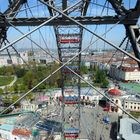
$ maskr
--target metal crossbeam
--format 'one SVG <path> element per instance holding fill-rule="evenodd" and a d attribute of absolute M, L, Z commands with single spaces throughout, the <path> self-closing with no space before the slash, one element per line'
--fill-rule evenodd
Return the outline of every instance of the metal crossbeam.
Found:
<path fill-rule="evenodd" d="M 67 0 L 62 0 L 62 10 L 66 9 L 67 7 Z M 67 12 L 64 13 L 67 14 Z"/>
<path fill-rule="evenodd" d="M 49 12 L 51 16 L 54 16 L 55 15 L 53 9 L 52 10 L 49 6 L 48 8 Z M 49 2 L 50 5 L 54 6 L 54 2 L 52 1 L 47 0 L 45 1 Z"/>
<path fill-rule="evenodd" d="M 73 18 L 77 21 L 84 25 L 96 25 L 100 24 L 98 25 L 105 24 L 114 24 L 118 22 L 119 24 L 134 25 L 136 24 L 137 20 L 137 18 L 132 18 L 122 20 L 124 21 L 119 22 L 120 19 L 116 16 L 111 16 L 95 17 L 91 17 L 85 16 L 87 17 L 71 17 Z M 0 17 L 0 27 L 4 27 L 6 24 L 6 26 L 10 26 L 11 25 L 7 23 L 10 22 L 11 23 L 15 26 L 37 26 L 41 24 L 47 20 L 51 18 L 52 17 L 41 17 L 39 18 L 13 18 L 15 19 L 7 18 L 7 20 L 8 22 L 4 22 Z M 69 20 L 65 18 L 65 20 L 63 17 L 59 17 L 50 22 L 45 25 L 46 26 L 64 25 L 77 25 L 73 22 L 72 22 Z"/>
<path fill-rule="evenodd" d="M 32 31 L 24 35 L 20 38 L 19 39 L 14 41 L 10 44 L 1 49 L 0 50 L 1 51 L 7 48 L 12 44 L 17 42 L 31 33 L 43 26 L 55 26 L 55 32 L 57 41 L 59 58 L 61 66 L 58 70 L 55 71 L 46 78 L 23 96 L 15 102 L 19 101 L 23 98 L 34 89 L 43 82 L 49 78 L 56 72 L 62 68 L 64 66 L 65 66 L 74 74 L 78 77 L 78 95 L 80 100 L 80 78 L 84 81 L 83 79 L 79 74 L 72 70 L 67 67 L 71 62 L 69 61 L 73 60 L 74 63 L 78 65 L 78 70 L 80 70 L 81 52 L 82 41 L 81 43 L 83 30 L 84 29 L 88 31 L 100 39 L 104 41 L 115 48 L 121 51 L 135 60 L 139 62 L 139 68 L 140 66 L 140 34 L 139 27 L 134 25 L 138 24 L 137 23 L 138 19 L 140 15 L 140 0 L 138 0 L 134 9 L 131 9 L 127 10 L 122 4 L 123 0 L 108 0 L 109 4 L 110 2 L 117 14 L 116 16 L 91 17 L 87 17 L 86 14 L 87 11 L 91 0 L 81 0 L 81 4 L 79 4 L 77 9 L 71 9 L 71 11 L 64 10 L 65 9 L 68 7 L 68 0 L 61 0 L 61 5 L 62 7 L 60 11 L 57 11 L 55 8 L 57 8 L 54 1 L 52 0 L 44 0 L 44 2 L 49 3 L 48 8 L 51 17 L 37 18 L 13 18 L 16 14 L 18 13 L 16 11 L 20 8 L 23 3 L 27 2 L 27 0 L 8 0 L 10 5 L 8 10 L 6 10 L 5 14 L 9 16 L 7 17 L 13 17 L 7 19 L 7 21 L 6 22 L 5 17 L 1 19 L 2 16 L 0 16 L 0 33 L 2 33 L 0 37 L 0 40 L 4 40 L 6 38 L 6 34 L 5 34 L 9 26 L 11 26 L 12 25 L 8 23 L 11 23 L 16 26 L 34 26 L 41 25 L 37 28 L 36 28 Z M 129 38 L 133 48 L 136 57 L 135 57 L 123 50 L 117 47 L 117 46 L 98 35 L 91 31 L 87 28 L 82 25 L 111 24 L 116 24 L 117 22 L 124 25 L 126 30 L 126 33 Z M 66 28 L 72 28 L 72 25 L 76 25 L 76 28 L 79 29 L 75 35 L 71 34 L 65 34 L 61 32 L 61 28 L 65 27 Z M 77 17 L 69 17 L 69 13 L 74 11 L 75 10 L 80 10 L 81 16 Z M 62 73 L 62 89 L 63 93 L 62 94 L 64 98 L 64 77 Z M 80 40 L 76 42 L 74 40 L 70 42 L 70 39 L 76 38 L 77 40 L 77 35 Z M 72 43 L 76 43 L 75 47 L 71 45 Z M 92 87 L 94 88 L 89 82 L 85 81 L 87 83 Z M 61 14 L 57 15 L 56 14 L 55 10 Z M 63 36 L 63 42 L 59 41 Z M 140 122 L 138 121 L 130 115 L 133 119 L 135 119 L 139 124 Z M 127 113 L 126 111 L 122 109 L 123 111 Z M 75 51 L 73 53 L 74 47 Z M 79 105 L 79 110 L 80 110 L 80 106 Z M 70 25 L 68 26 L 64 26 L 66 25 Z M 60 28 L 56 28 L 59 26 Z M 53 17 L 54 15 L 54 18 L 50 18 Z M 101 94 L 103 93 L 98 92 Z M 65 11 L 61 12 L 63 10 Z M 67 46 L 69 45 L 70 47 Z"/>
<path fill-rule="evenodd" d="M 136 24 L 137 22 L 135 24 L 130 25 L 126 24 L 124 24 L 125 30 L 126 28 L 126 33 L 129 38 L 132 45 L 133 50 L 136 57 L 137 58 L 140 60 L 140 43 L 135 40 L 139 40 L 138 39 L 140 35 L 139 27 L 137 26 L 136 25 Z M 131 18 L 132 17 L 136 19 L 136 21 L 139 21 L 138 20 L 138 19 L 140 15 L 140 1 L 138 0 L 137 1 L 135 8 L 132 10 L 127 10 L 124 8 L 125 7 L 121 5 L 121 2 L 115 2 L 115 0 L 109 0 L 112 5 L 112 6 L 117 14 L 122 16 L 122 17 L 124 16 L 128 18 Z M 140 69 L 140 62 L 138 62 L 139 67 Z"/>
<path fill-rule="evenodd" d="M 21 7 L 23 4 L 27 2 L 27 0 L 14 0 L 11 2 L 10 0 L 10 4 L 11 3 L 9 7 L 4 13 L 6 15 L 8 15 L 8 17 L 14 17 L 17 13 L 14 12 L 17 11 L 21 8 Z"/>
<path fill-rule="evenodd" d="M 82 8 L 82 12 L 81 15 L 84 16 L 86 15 L 87 11 L 88 8 L 91 0 L 86 0 L 86 2 L 85 0 Z"/>
<path fill-rule="evenodd" d="M 41 2 L 53 9 L 59 13 L 63 15 L 73 22 L 74 22 L 82 28 L 86 30 L 90 33 L 92 34 L 106 43 L 111 46 L 125 54 L 134 60 L 135 60 L 140 63 L 140 59 L 137 58 L 124 50 L 120 48 L 111 42 L 105 39 L 99 35 L 95 33 L 89 29 L 84 26 L 84 25 L 79 22 L 78 22 L 74 19 L 68 16 L 63 12 L 62 12 L 54 7 L 53 7 L 47 3 L 44 3 L 43 1 Z"/>
<path fill-rule="evenodd" d="M 83 29 L 76 25 L 77 26 L 73 26 L 70 24 L 66 27 L 67 24 L 59 24 L 61 22 L 63 22 L 62 19 L 66 20 L 65 16 L 62 15 L 62 18 L 60 15 L 61 20 L 58 22 L 58 18 L 57 20 L 58 24 L 55 24 L 54 25 L 54 29 L 56 37 L 57 45 L 58 49 L 59 59 L 61 61 L 61 65 L 66 62 L 74 56 L 81 51 L 82 41 L 82 37 Z M 61 77 L 62 85 L 61 83 L 62 97 L 62 119 L 63 123 L 62 128 L 63 128 L 62 135 L 62 139 L 64 139 L 64 131 L 65 113 L 65 109 L 64 100 L 65 94 L 64 90 L 67 88 L 64 85 L 66 79 L 71 75 L 73 78 L 74 74 L 69 71 L 67 75 L 62 69 L 61 71 Z M 78 126 L 74 126 L 77 127 L 80 129 L 80 94 L 80 78 L 78 78 L 77 81 L 78 81 L 76 85 L 75 83 L 75 87 L 77 88 L 78 96 L 78 112 L 79 119 Z M 74 61 L 73 61 L 78 68 L 78 72 L 80 75 L 80 69 L 81 55 L 78 55 Z M 62 0 L 62 10 L 64 10 L 68 5 L 67 1 L 66 0 Z M 80 4 L 81 10 L 79 7 L 79 11 L 81 15 L 82 13 L 82 7 L 83 3 Z M 65 30 L 63 33 L 63 28 L 73 31 L 74 31 L 73 33 L 69 33 L 69 31 Z M 72 44 L 76 44 L 76 46 L 74 48 Z M 69 14 L 71 13 L 65 12 L 65 14 Z M 84 11 L 84 15 L 86 12 L 87 11 Z M 72 12 L 75 10 L 71 11 Z M 72 50 L 74 49 L 75 51 Z M 76 28 L 76 32 L 75 30 Z M 51 16 L 51 13 L 50 14 Z"/>
<path fill-rule="evenodd" d="M 6 24 L 6 20 L 5 15 L 7 15 L 7 17 L 13 17 L 18 13 L 14 11 L 16 11 L 21 8 L 22 5 L 26 2 L 28 1 L 26 0 L 12 0 L 14 1 L 9 1 L 10 6 L 9 7 L 4 13 L 3 15 L 1 12 L 0 16 L 0 20 L 4 21 L 3 22 L 3 26 L 0 26 L 0 48 L 1 48 L 3 43 L 6 39 L 7 38 L 7 34 L 8 26 Z"/>

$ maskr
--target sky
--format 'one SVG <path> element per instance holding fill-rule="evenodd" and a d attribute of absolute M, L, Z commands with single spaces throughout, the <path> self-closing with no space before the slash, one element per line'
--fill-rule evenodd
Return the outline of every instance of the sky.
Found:
<path fill-rule="evenodd" d="M 36 5 L 40 5 L 39 6 L 31 9 L 32 13 L 30 11 L 28 10 L 26 13 L 25 11 L 21 12 L 16 16 L 19 17 L 32 17 L 32 14 L 35 17 L 49 16 L 46 6 L 41 4 L 35 0 L 28 0 L 28 3 L 29 7 Z M 94 3 L 98 2 L 96 3 L 103 5 L 105 2 L 105 0 L 91 0 L 91 4 L 87 13 L 89 17 L 90 16 L 101 16 L 101 12 L 103 17 L 103 15 L 115 15 L 115 13 L 114 11 L 110 9 L 111 10 L 104 9 L 103 14 L 102 11 L 103 8 L 94 4 Z M 110 41 L 117 45 L 119 45 L 121 41 L 125 36 L 125 30 L 123 25 L 117 25 L 107 34 L 105 38 Z M 53 27 L 49 26 L 45 26 L 40 29 L 44 38 L 48 45 L 46 46 L 49 47 L 51 49 L 56 48 L 55 36 L 54 32 Z M 93 31 L 97 28 L 95 33 L 99 35 L 101 35 L 111 27 L 114 25 L 97 25 L 99 26 L 93 25 L 88 25 L 87 28 Z M 22 36 L 21 34 L 14 29 L 13 28 L 9 28 L 8 33 L 8 40 L 11 42 Z M 89 45 L 92 38 L 96 39 L 96 37 L 92 37 L 94 36 L 90 33 L 84 30 L 83 39 L 83 48 Z M 24 39 L 17 43 L 16 44 L 17 48 L 32 48 L 32 46 L 34 46 L 28 39 Z M 44 47 L 45 47 L 44 41 L 43 40 L 40 36 L 40 35 L 39 31 L 36 31 L 30 36 L 29 37 L 34 40 L 39 44 Z M 98 42 L 91 46 L 91 47 L 99 49 L 106 48 L 112 48 L 106 44 L 105 45 L 103 41 L 96 41 Z M 130 8 L 133 8 L 134 7 L 137 0 L 124 0 L 124 4 L 126 8 L 132 7 Z M 7 9 L 8 5 L 8 0 L 0 0 L 0 11 L 3 12 Z M 24 33 L 26 33 L 36 27 L 16 27 L 19 29 Z M 57 6 L 58 8 L 60 4 L 60 0 L 56 0 L 55 2 Z M 72 3 L 76 0 L 69 0 L 71 5 Z M 21 8 L 23 9 L 26 7 L 24 6 Z M 105 5 L 110 7 L 112 7 L 109 5 Z M 77 16 L 76 14 L 75 12 L 75 16 Z M 139 20 L 138 25 L 140 22 Z"/>

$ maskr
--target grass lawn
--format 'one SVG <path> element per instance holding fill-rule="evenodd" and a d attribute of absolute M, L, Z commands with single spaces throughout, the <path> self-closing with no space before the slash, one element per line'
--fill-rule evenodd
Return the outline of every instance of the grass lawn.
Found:
<path fill-rule="evenodd" d="M 4 86 L 9 84 L 14 80 L 14 76 L 0 76 L 0 86 Z"/>
<path fill-rule="evenodd" d="M 139 118 L 140 116 L 140 112 L 136 112 L 130 111 L 130 114 L 134 116 L 135 118 Z"/>

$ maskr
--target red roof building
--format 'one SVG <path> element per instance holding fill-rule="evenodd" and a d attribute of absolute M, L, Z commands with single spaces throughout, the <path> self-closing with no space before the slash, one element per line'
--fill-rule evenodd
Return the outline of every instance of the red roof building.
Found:
<path fill-rule="evenodd" d="M 108 94 L 112 96 L 121 96 L 121 92 L 117 89 L 112 89 L 108 91 Z"/>
<path fill-rule="evenodd" d="M 120 67 L 119 67 L 122 71 L 127 72 L 129 72 L 140 71 L 140 69 L 137 67 L 128 67 L 122 66 Z"/>

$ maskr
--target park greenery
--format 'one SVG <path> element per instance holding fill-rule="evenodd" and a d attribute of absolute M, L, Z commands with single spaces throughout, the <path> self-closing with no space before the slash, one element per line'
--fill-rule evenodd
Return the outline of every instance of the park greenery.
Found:
<path fill-rule="evenodd" d="M 4 92 L 17 93 L 24 92 L 32 88 L 36 85 L 46 77 L 48 76 L 59 67 L 59 64 L 54 62 L 50 64 L 42 66 L 43 65 L 32 65 L 30 68 L 21 66 L 17 66 L 13 67 L 14 66 L 1 67 L 0 70 L 0 86 L 9 84 L 13 79 L 14 78 L 13 75 L 15 75 L 17 76 L 17 80 L 12 87 L 7 87 L 5 86 Z M 93 68 L 89 69 L 85 66 L 83 65 L 81 65 L 81 75 L 86 74 L 87 74 L 91 75 L 92 79 L 94 85 L 104 88 L 108 86 L 109 83 L 106 77 L 107 77 L 106 72 L 105 70 L 101 70 L 98 66 L 94 66 Z M 61 77 L 60 71 L 59 71 L 53 75 L 47 80 L 35 89 L 38 90 L 47 89 L 60 87 L 61 79 L 60 81 Z M 3 91 L 2 88 L 1 90 L 0 88 L 0 95 Z M 68 82 L 72 79 L 70 79 L 67 78 Z"/>
<path fill-rule="evenodd" d="M 5 89 L 5 92 L 8 92 L 21 93 L 31 89 L 32 88 L 36 85 L 46 77 L 59 67 L 59 64 L 55 63 L 50 64 L 52 65 L 42 66 L 37 66 L 35 65 L 29 68 L 27 67 L 17 66 L 13 68 L 12 65 L 10 68 L 10 65 L 7 69 L 1 68 L 0 69 L 0 75 L 13 75 L 13 74 L 17 76 L 17 80 L 13 86 L 11 87 L 7 87 L 7 89 Z M 60 77 L 60 72 L 57 72 L 57 73 L 53 75 L 47 80 L 35 89 L 38 90 L 40 90 L 48 88 L 57 87 L 57 79 L 61 78 Z"/>
<path fill-rule="evenodd" d="M 140 112 L 130 111 L 130 114 L 134 117 L 138 119 L 140 116 Z"/>
<path fill-rule="evenodd" d="M 0 86 L 4 86 L 9 84 L 14 80 L 14 76 L 0 76 Z"/>
<path fill-rule="evenodd" d="M 17 77 L 17 81 L 11 87 L 5 86 L 4 90 L 0 88 L 0 95 L 4 95 L 4 102 L 7 104 L 11 103 L 17 100 L 20 96 L 20 94 L 22 94 L 26 92 L 31 89 L 45 78 L 48 76 L 59 67 L 59 64 L 54 62 L 53 63 L 45 65 L 38 65 L 34 64 L 30 65 L 30 68 L 26 66 L 9 66 L 5 67 L 5 66 L 0 68 L 0 85 L 6 85 L 10 83 L 13 79 L 14 78 L 13 74 L 14 75 Z M 89 69 L 89 68 L 83 65 L 80 66 L 81 70 L 80 72 L 82 76 L 83 75 L 86 74 L 90 75 L 94 85 L 100 87 L 105 88 L 109 85 L 108 84 L 106 73 L 104 70 L 100 70 L 98 66 L 94 66 L 94 67 Z M 62 81 L 61 80 L 61 73 L 62 72 L 58 71 L 48 79 L 36 88 L 33 92 L 45 90 L 53 88 L 60 88 L 61 86 Z M 69 83 L 73 80 L 67 78 L 67 82 L 66 80 L 64 84 Z M 34 97 L 30 94 L 27 98 L 31 99 Z M 87 85 L 86 83 L 82 83 L 81 86 L 85 86 Z M 11 96 L 6 96 L 9 95 Z"/>
<path fill-rule="evenodd" d="M 100 69 L 99 66 L 94 66 L 92 70 L 93 76 L 93 84 L 96 86 L 103 88 L 107 88 L 109 84 L 109 81 L 107 79 L 107 71 L 105 70 Z"/>

